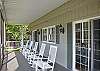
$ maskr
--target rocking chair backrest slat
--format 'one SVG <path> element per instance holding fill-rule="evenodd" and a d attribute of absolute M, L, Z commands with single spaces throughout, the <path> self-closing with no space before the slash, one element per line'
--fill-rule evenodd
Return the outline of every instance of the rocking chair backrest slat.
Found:
<path fill-rule="evenodd" d="M 51 45 L 50 44 L 50 48 L 48 60 L 49 61 L 53 63 L 55 62 L 57 50 L 57 46 Z"/>
<path fill-rule="evenodd" d="M 28 39 L 25 47 L 28 47 L 29 41 Z"/>
<path fill-rule="evenodd" d="M 35 42 L 34 48 L 33 49 L 35 52 L 35 54 L 38 47 L 38 42 Z"/>
<path fill-rule="evenodd" d="M 43 57 L 44 52 L 46 45 L 45 43 L 42 43 L 40 48 L 39 55 L 41 55 Z"/>
<path fill-rule="evenodd" d="M 33 41 L 31 41 L 29 47 L 30 50 L 33 44 Z"/>

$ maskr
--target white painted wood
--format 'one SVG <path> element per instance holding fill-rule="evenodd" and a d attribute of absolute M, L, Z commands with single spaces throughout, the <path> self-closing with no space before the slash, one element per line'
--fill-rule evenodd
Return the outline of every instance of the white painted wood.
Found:
<path fill-rule="evenodd" d="M 43 30 L 42 33 L 42 42 L 51 43 L 52 44 L 56 44 L 56 30 L 55 33 L 55 42 L 49 42 L 49 35 L 48 37 L 49 32 L 48 29 L 51 28 L 55 28 L 55 25 L 51 26 L 50 26 L 43 28 L 42 29 L 42 30 L 47 29 L 47 40 L 45 42 L 43 39 Z"/>
<path fill-rule="evenodd" d="M 26 45 L 23 45 L 23 48 L 21 45 L 21 51 L 24 56 L 25 54 L 26 47 L 28 47 L 29 41 L 28 39 Z M 22 41 L 21 44 L 22 46 Z"/>
<path fill-rule="evenodd" d="M 82 43 L 84 43 L 84 35 L 83 26 L 84 22 L 89 22 L 87 23 L 88 25 L 88 40 L 91 40 L 90 39 L 90 34 L 89 36 L 90 32 L 89 33 L 90 29 L 90 24 L 89 26 L 90 22 L 89 19 L 84 19 L 86 20 L 81 20 L 73 22 L 73 35 L 74 33 L 73 38 L 73 71 L 77 71 L 75 67 L 76 55 L 76 45 L 75 47 L 76 40 L 75 35 L 76 37 L 75 30 L 75 24 L 80 23 L 82 26 L 82 37 L 81 35 L 82 39 Z M 88 41 L 88 71 L 89 71 L 89 63 L 90 61 L 89 62 L 90 58 L 89 60 L 90 47 L 90 42 Z"/>
<path fill-rule="evenodd" d="M 33 41 L 30 41 L 30 42 L 29 46 L 25 48 L 25 59 L 26 57 L 29 61 L 29 56 L 28 56 L 30 53 L 30 49 L 33 45 Z"/>
<path fill-rule="evenodd" d="M 31 61 L 30 62 L 31 59 L 34 55 L 34 53 L 35 55 L 38 47 L 38 42 L 35 42 L 34 48 L 32 49 L 28 49 L 27 54 L 28 54 L 27 58 L 28 57 L 27 59 L 29 64 Z M 33 50 L 33 52 L 30 51 Z M 32 42 L 33 42 L 33 41 L 32 40 Z M 33 44 L 32 43 L 32 45 L 33 45 Z M 31 45 L 31 47 L 32 47 L 32 46 Z"/>
<path fill-rule="evenodd" d="M 57 46 L 50 45 L 49 56 L 47 62 L 45 62 L 40 60 L 36 62 L 36 71 L 40 70 L 38 68 L 39 66 L 42 70 L 43 71 L 49 69 L 47 68 L 51 68 L 51 71 L 53 71 L 56 57 L 57 50 Z M 52 63 L 52 65 L 48 64 L 51 63 Z M 43 59 L 44 59 L 44 58 L 43 57 Z"/>
<path fill-rule="evenodd" d="M 44 43 L 42 43 L 39 51 L 39 54 L 34 54 L 31 56 L 31 60 L 30 60 L 29 64 L 32 64 L 33 69 L 36 61 L 34 60 L 38 60 L 43 58 L 43 55 L 45 50 L 46 44 Z"/>
<path fill-rule="evenodd" d="M 75 55 L 76 57 L 75 52 L 75 23 L 77 22 L 73 22 L 72 29 L 73 27 L 73 63 L 72 61 L 73 65 L 72 67 L 73 69 L 71 70 L 76 71 L 75 68 L 75 59 L 76 61 L 75 57 L 76 59 Z"/>

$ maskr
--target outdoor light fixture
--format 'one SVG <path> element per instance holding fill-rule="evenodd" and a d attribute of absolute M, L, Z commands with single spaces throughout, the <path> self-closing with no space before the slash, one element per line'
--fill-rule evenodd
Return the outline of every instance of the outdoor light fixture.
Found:
<path fill-rule="evenodd" d="M 60 33 L 64 34 L 64 28 L 60 23 L 59 27 L 60 29 Z"/>

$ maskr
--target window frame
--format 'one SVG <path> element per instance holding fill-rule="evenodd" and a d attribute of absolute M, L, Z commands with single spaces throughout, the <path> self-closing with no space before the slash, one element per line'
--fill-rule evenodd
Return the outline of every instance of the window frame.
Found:
<path fill-rule="evenodd" d="M 48 28 L 46 27 L 47 28 L 42 28 L 42 39 L 43 42 L 47 42 L 48 41 L 47 37 L 48 38 L 47 34 L 48 36 Z M 46 35 L 47 39 L 46 37 L 46 40 L 44 40 L 44 31 L 43 30 L 47 29 L 45 30 L 47 30 Z"/>
<path fill-rule="evenodd" d="M 42 42 L 50 43 L 54 44 L 56 44 L 56 26 L 54 24 L 53 26 L 49 26 L 44 28 L 42 28 Z M 55 35 L 54 33 L 55 38 L 54 36 L 54 42 L 50 41 L 52 42 L 48 41 L 50 40 L 49 37 L 49 29 L 51 28 L 55 28 L 55 33 L 54 31 Z M 47 40 L 45 40 L 47 41 L 43 40 L 43 30 L 46 29 L 47 29 Z"/>

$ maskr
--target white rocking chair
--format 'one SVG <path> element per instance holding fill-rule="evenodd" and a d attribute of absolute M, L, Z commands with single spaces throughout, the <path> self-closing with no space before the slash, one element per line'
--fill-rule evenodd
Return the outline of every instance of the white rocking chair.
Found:
<path fill-rule="evenodd" d="M 50 47 L 49 56 L 47 61 L 43 61 L 44 57 L 42 60 L 37 60 L 36 63 L 36 71 L 40 70 L 41 69 L 44 71 L 48 69 L 50 69 L 50 71 L 53 71 L 56 57 L 57 50 L 57 46 L 50 45 Z M 39 66 L 39 70 L 38 68 Z"/>
<path fill-rule="evenodd" d="M 38 47 L 38 42 L 35 42 L 34 48 L 30 50 L 29 54 L 28 55 L 28 63 L 31 64 L 30 61 L 31 63 L 31 59 L 34 55 L 35 53 L 36 55 L 36 51 Z M 31 51 L 32 51 L 32 52 L 31 53 Z"/>
<path fill-rule="evenodd" d="M 33 41 L 31 41 L 29 45 L 29 47 L 26 47 L 25 54 L 25 58 L 28 58 L 28 56 L 30 52 L 30 48 L 32 47 L 33 43 Z"/>
<path fill-rule="evenodd" d="M 28 48 L 29 41 L 28 39 L 26 45 L 23 45 L 22 50 L 22 54 L 25 55 L 25 51 L 27 46 Z"/>
<path fill-rule="evenodd" d="M 30 66 L 34 68 L 34 64 L 36 63 L 34 63 L 35 61 L 35 60 L 43 58 L 43 55 L 45 50 L 46 44 L 44 43 L 42 43 L 39 51 L 39 54 L 34 54 L 34 55 L 31 59 L 32 66 Z"/>

